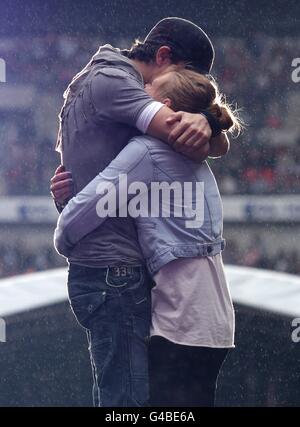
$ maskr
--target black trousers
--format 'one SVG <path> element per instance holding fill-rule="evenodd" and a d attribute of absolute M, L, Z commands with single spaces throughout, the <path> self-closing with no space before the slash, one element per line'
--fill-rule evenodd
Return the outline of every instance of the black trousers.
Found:
<path fill-rule="evenodd" d="M 150 405 L 154 407 L 214 407 L 217 379 L 222 365 L 228 353 L 228 349 L 224 348 L 215 348 L 188 346 L 176 344 L 169 341 L 161 337 L 155 336 L 151 338 L 149 355 L 150 383 Z"/>

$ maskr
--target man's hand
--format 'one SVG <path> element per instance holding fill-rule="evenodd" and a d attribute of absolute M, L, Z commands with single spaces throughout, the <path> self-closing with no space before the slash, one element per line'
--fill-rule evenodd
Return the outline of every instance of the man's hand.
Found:
<path fill-rule="evenodd" d="M 181 152 L 190 158 L 198 162 L 205 160 L 208 156 L 210 149 L 209 143 L 212 132 L 206 117 L 200 114 L 194 114 L 183 112 L 175 112 L 165 105 L 157 113 L 152 120 L 146 133 L 169 144 L 177 151 Z"/>
<path fill-rule="evenodd" d="M 55 171 L 55 175 L 51 178 L 50 183 L 50 188 L 51 194 L 56 203 L 63 205 L 65 203 L 73 196 L 73 183 L 72 176 L 71 172 L 66 172 L 64 166 L 60 165 Z"/>
<path fill-rule="evenodd" d="M 175 125 L 169 135 L 168 142 L 173 146 L 175 150 L 184 154 L 194 159 L 197 158 L 198 160 L 202 158 L 204 159 L 208 156 L 209 150 L 209 143 L 212 133 L 210 126 L 206 118 L 200 114 L 193 114 L 185 112 L 177 112 L 171 114 L 169 118 L 165 121 L 170 125 Z"/>

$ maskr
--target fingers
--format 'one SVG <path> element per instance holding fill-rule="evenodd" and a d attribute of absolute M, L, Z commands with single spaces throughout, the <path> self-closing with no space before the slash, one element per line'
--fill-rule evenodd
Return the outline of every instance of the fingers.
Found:
<path fill-rule="evenodd" d="M 178 137 L 174 144 L 175 149 L 180 149 L 180 147 L 185 150 L 190 151 L 194 151 L 209 142 L 209 136 L 208 132 L 205 131 L 198 128 L 189 127 L 183 134 Z"/>
<path fill-rule="evenodd" d="M 166 123 L 170 125 L 175 123 L 176 122 L 181 120 L 182 116 L 182 112 L 176 112 L 172 113 L 166 120 Z"/>
<path fill-rule="evenodd" d="M 55 201 L 61 204 L 63 204 L 70 199 L 70 192 L 64 189 L 63 189 L 55 192 L 55 196 L 53 193 L 53 197 Z"/>
<path fill-rule="evenodd" d="M 65 167 L 63 165 L 59 165 L 55 172 L 55 176 L 57 174 L 65 171 Z"/>
<path fill-rule="evenodd" d="M 168 142 L 171 144 L 173 144 L 178 141 L 178 138 L 183 135 L 186 130 L 190 127 L 190 124 L 188 122 L 182 121 L 180 121 L 170 133 L 169 135 Z"/>
<path fill-rule="evenodd" d="M 210 150 L 210 144 L 208 141 L 207 143 L 203 145 L 195 151 L 195 150 L 188 152 L 181 152 L 189 158 L 195 161 L 200 162 L 204 161 L 208 157 Z"/>
<path fill-rule="evenodd" d="M 176 143 L 175 141 L 174 148 L 175 150 L 179 152 L 185 153 L 189 153 L 194 151 L 198 149 L 199 147 L 199 137 L 196 133 L 196 135 L 193 135 L 189 136 L 189 137 L 185 143 Z"/>
<path fill-rule="evenodd" d="M 185 130 L 176 140 L 174 144 L 175 150 L 179 150 L 185 152 L 189 152 L 198 150 L 202 146 L 206 144 L 210 141 L 211 134 L 211 130 L 208 128 L 196 128 L 191 126 Z"/>
<path fill-rule="evenodd" d="M 55 172 L 55 174 L 50 180 L 50 192 L 55 201 L 59 203 L 63 203 L 67 200 L 71 198 L 73 194 L 73 181 L 71 172 L 65 171 L 65 167 L 63 165 L 59 165 Z"/>
<path fill-rule="evenodd" d="M 210 140 L 211 136 L 211 129 L 207 120 L 203 115 L 199 114 L 193 114 L 182 112 L 173 114 L 175 115 L 170 118 L 175 120 L 175 116 L 178 120 L 181 116 L 180 122 L 176 124 L 170 133 L 168 141 L 172 144 L 174 144 L 174 148 L 179 151 L 185 150 L 185 152 L 192 150 L 196 150 L 200 147 L 205 144 Z M 190 148 L 183 148 L 184 144 L 185 145 Z"/>
<path fill-rule="evenodd" d="M 55 201 L 59 203 L 65 203 L 65 201 L 71 198 L 73 194 L 73 183 L 72 174 L 69 172 L 61 172 L 51 178 L 50 183 L 50 192 Z"/>
<path fill-rule="evenodd" d="M 67 180 L 71 179 L 72 181 L 72 176 L 71 172 L 59 172 L 53 176 L 50 181 L 51 185 L 52 184 L 66 180 Z"/>
<path fill-rule="evenodd" d="M 195 143 L 198 143 L 200 138 L 201 138 L 202 141 L 202 133 L 200 137 L 200 134 L 198 128 L 196 128 L 189 126 L 176 140 L 174 144 L 174 148 L 177 149 L 181 147 L 192 148 Z"/>
<path fill-rule="evenodd" d="M 51 183 L 50 187 L 50 191 L 55 192 L 62 189 L 71 189 L 73 184 L 73 180 L 71 178 L 69 179 L 65 179 L 61 181 Z"/>

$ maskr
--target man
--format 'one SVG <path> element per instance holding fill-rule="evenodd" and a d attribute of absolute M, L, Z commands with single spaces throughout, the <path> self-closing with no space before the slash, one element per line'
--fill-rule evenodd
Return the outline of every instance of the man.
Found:
<path fill-rule="evenodd" d="M 174 114 L 167 106 L 155 101 L 144 91 L 143 86 L 158 76 L 171 70 L 188 67 L 204 74 L 209 74 L 214 58 L 214 50 L 208 37 L 200 28 L 188 21 L 178 18 L 168 18 L 159 22 L 150 32 L 143 43 L 137 43 L 128 51 L 121 51 L 108 45 L 102 46 L 89 63 L 72 81 L 65 94 L 65 103 L 60 113 L 61 122 L 57 148 L 61 151 L 63 165 L 72 175 L 75 194 L 79 191 L 122 150 L 129 139 L 140 132 L 148 134 L 168 143 L 174 144 L 174 148 L 200 162 L 209 155 L 215 156 L 225 154 L 228 148 L 228 140 L 223 134 L 209 141 L 214 130 L 212 117 L 178 112 Z M 94 404 L 98 406 L 140 406 L 148 404 L 147 338 L 150 322 L 150 281 L 145 268 L 133 222 L 129 217 L 108 218 L 104 226 L 84 237 L 73 249 L 68 260 L 70 264 L 68 285 L 71 306 L 80 324 L 87 329 L 94 379 Z M 71 182 L 70 175 L 59 173 L 52 181 L 51 189 L 57 202 L 64 202 L 65 181 L 59 181 L 64 178 Z"/>

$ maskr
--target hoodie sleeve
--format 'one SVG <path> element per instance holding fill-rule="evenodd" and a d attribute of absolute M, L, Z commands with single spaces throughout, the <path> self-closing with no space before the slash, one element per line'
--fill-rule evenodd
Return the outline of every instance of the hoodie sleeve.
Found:
<path fill-rule="evenodd" d="M 107 67 L 97 70 L 95 75 L 91 83 L 91 101 L 99 121 L 104 120 L 110 120 L 128 125 L 137 128 L 145 134 L 149 120 L 146 120 L 147 125 L 142 125 L 145 121 L 145 115 L 141 117 L 144 111 L 148 106 L 146 117 L 150 115 L 150 121 L 163 105 L 162 103 L 153 100 L 145 91 L 143 85 L 127 72 L 115 67 Z"/>

